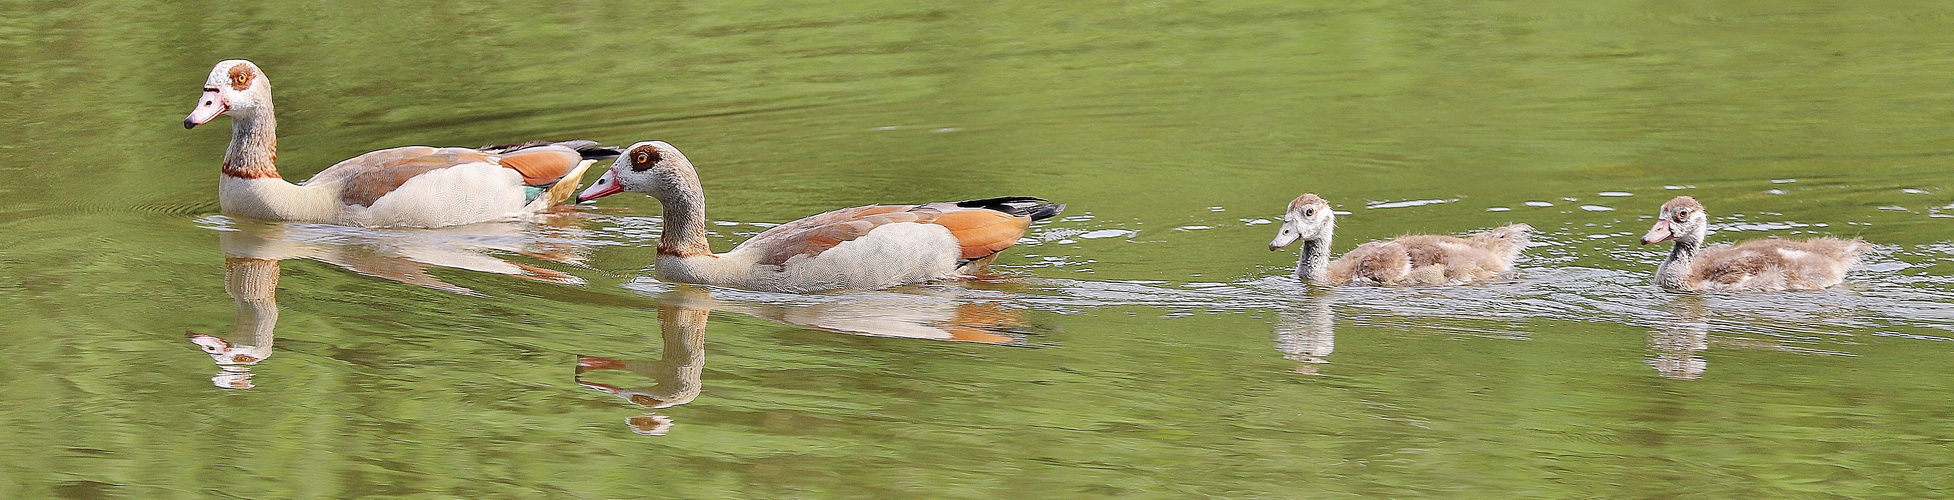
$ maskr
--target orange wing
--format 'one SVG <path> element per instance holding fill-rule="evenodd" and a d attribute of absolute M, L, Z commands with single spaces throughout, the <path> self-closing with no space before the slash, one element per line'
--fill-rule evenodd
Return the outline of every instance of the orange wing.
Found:
<path fill-rule="evenodd" d="M 988 209 L 966 209 L 943 213 L 930 222 L 947 227 L 959 242 L 962 249 L 961 258 L 968 260 L 980 258 L 997 253 L 1014 245 L 1023 235 L 1031 223 L 1031 218 L 1015 216 Z"/>
<path fill-rule="evenodd" d="M 553 146 L 533 147 L 502 155 L 500 165 L 516 170 L 523 175 L 525 184 L 532 186 L 546 186 L 558 182 L 582 160 L 581 155 L 569 147 Z"/>

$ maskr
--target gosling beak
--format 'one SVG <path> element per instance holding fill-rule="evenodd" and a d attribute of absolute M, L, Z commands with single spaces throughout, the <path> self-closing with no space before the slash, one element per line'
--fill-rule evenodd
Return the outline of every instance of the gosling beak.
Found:
<path fill-rule="evenodd" d="M 230 109 L 227 100 L 218 92 L 214 90 L 206 90 L 200 98 L 197 105 L 183 122 L 185 128 L 190 129 L 209 122 Z"/>
<path fill-rule="evenodd" d="M 597 181 L 576 196 L 576 202 L 581 203 L 622 192 L 623 188 L 618 180 L 616 170 L 606 170 L 605 174 Z"/>
<path fill-rule="evenodd" d="M 1644 237 L 1640 240 L 1641 244 L 1645 245 L 1669 240 L 1674 237 L 1671 222 L 1666 218 L 1659 220 Z"/>
<path fill-rule="evenodd" d="M 1269 250 L 1273 251 L 1277 251 L 1295 242 L 1300 236 L 1300 232 L 1294 227 L 1292 223 L 1285 221 L 1275 238 L 1269 244 Z"/>

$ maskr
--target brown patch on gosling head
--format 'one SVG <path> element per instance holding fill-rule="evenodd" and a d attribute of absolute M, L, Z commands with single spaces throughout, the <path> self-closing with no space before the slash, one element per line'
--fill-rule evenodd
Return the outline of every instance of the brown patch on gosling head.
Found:
<path fill-rule="evenodd" d="M 1291 211 L 1296 211 L 1306 206 L 1317 205 L 1328 206 L 1327 201 L 1312 193 L 1305 193 L 1292 201 L 1287 208 Z"/>
<path fill-rule="evenodd" d="M 630 166 L 633 171 L 644 171 L 650 168 L 662 159 L 662 153 L 653 145 L 645 145 L 633 149 L 628 154 L 631 162 Z"/>
<path fill-rule="evenodd" d="M 1666 211 L 1671 211 L 1683 208 L 1688 208 L 1700 210 L 1704 207 L 1692 197 L 1688 196 L 1678 196 L 1662 205 L 1661 210 Z"/>
<path fill-rule="evenodd" d="M 256 75 L 249 64 L 240 63 L 232 66 L 228 73 L 230 86 L 235 90 L 241 91 L 247 89 L 256 78 Z"/>
<path fill-rule="evenodd" d="M 1702 205 L 1690 196 L 1679 196 L 1662 205 L 1660 214 L 1665 214 L 1675 222 L 1680 223 L 1684 222 L 1696 215 L 1705 213 Z"/>

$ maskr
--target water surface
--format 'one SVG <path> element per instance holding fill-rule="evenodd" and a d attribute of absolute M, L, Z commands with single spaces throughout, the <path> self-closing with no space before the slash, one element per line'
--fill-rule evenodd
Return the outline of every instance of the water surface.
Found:
<path fill-rule="evenodd" d="M 1954 10 L 1937 3 L 1774 2 L 1498 4 L 1327 2 L 778 5 L 774 3 L 251 5 L 20 2 L 0 7 L 0 168 L 0 306 L 14 312 L 0 327 L 0 494 L 22 498 L 737 497 L 1930 497 L 1953 486 L 1954 296 L 1954 177 Z M 297 180 L 362 151 L 405 144 L 475 145 L 541 138 L 672 142 L 699 166 L 720 251 L 774 224 L 840 206 L 1034 194 L 1070 205 L 998 260 L 1001 278 L 809 297 L 673 285 L 649 277 L 661 222 L 655 201 L 629 193 L 529 221 L 423 231 L 257 223 L 218 215 L 215 189 L 225 127 L 179 128 L 211 64 L 230 57 L 255 60 L 275 83 L 283 176 Z M 1265 250 L 1285 202 L 1308 190 L 1340 210 L 1336 249 L 1411 232 L 1461 233 L 1520 221 L 1541 229 L 1513 276 L 1483 286 L 1311 289 L 1288 277 L 1296 255 Z M 1712 216 L 1712 241 L 1813 236 L 1863 237 L 1877 248 L 1839 290 L 1776 295 L 1661 294 L 1647 280 L 1666 249 L 1636 245 L 1658 205 L 1677 194 L 1702 199 Z"/>

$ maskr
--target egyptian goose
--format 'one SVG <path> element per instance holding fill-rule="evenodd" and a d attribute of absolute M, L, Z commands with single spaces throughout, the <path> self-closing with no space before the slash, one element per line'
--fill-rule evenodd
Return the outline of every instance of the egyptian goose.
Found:
<path fill-rule="evenodd" d="M 1845 272 L 1858 262 L 1860 254 L 1871 247 L 1861 239 L 1844 240 L 1827 237 L 1798 241 L 1772 238 L 1705 248 L 1701 247 L 1707 228 L 1707 217 L 1701 204 L 1689 196 L 1679 196 L 1662 205 L 1656 223 L 1640 241 L 1644 245 L 1674 239 L 1673 248 L 1665 261 L 1657 268 L 1655 283 L 1668 291 L 1696 291 L 1763 292 L 1822 289 L 1842 283 Z"/>
<path fill-rule="evenodd" d="M 616 155 L 616 151 L 593 142 L 529 143 L 478 149 L 411 146 L 374 151 L 337 163 L 298 185 L 283 180 L 275 167 L 276 151 L 275 122 L 269 81 L 258 67 L 246 60 L 228 60 L 218 63 L 208 76 L 200 101 L 184 122 L 186 129 L 210 122 L 220 115 L 233 116 L 233 135 L 225 156 L 219 188 L 220 207 L 225 214 L 264 220 L 325 223 L 372 227 L 433 227 L 512 219 L 570 199 L 583 172 L 594 160 Z"/>
<path fill-rule="evenodd" d="M 837 210 L 782 224 L 757 235 L 724 254 L 712 253 L 706 237 L 703 191 L 692 163 L 674 147 L 660 140 L 633 144 L 597 182 L 578 195 L 579 203 L 625 191 L 644 192 L 662 201 L 664 224 L 659 243 L 655 274 L 660 280 L 792 293 L 839 289 L 871 290 L 953 277 L 978 271 L 1023 235 L 1031 222 L 1058 215 L 1065 206 L 1026 196 L 915 205 L 872 205 Z"/>
<path fill-rule="evenodd" d="M 1291 202 L 1279 232 L 1269 245 L 1270 251 L 1278 250 L 1300 239 L 1303 243 L 1295 275 L 1305 280 L 1326 285 L 1369 284 L 1401 286 L 1407 285 L 1458 284 L 1492 278 L 1510 269 L 1512 262 L 1525 247 L 1531 225 L 1513 224 L 1463 238 L 1435 235 L 1407 235 L 1392 240 L 1363 243 L 1334 262 L 1330 261 L 1329 250 L 1335 225 L 1334 214 L 1329 204 L 1317 195 L 1306 193 Z"/>

